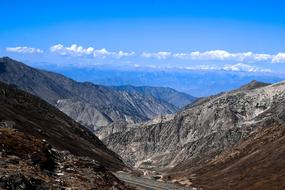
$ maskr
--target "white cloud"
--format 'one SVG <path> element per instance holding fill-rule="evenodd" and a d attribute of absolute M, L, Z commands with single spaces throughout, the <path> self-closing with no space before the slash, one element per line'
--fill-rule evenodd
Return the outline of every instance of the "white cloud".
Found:
<path fill-rule="evenodd" d="M 140 68 L 141 66 L 138 64 L 134 64 L 135 69 L 136 68 Z"/>
<path fill-rule="evenodd" d="M 195 66 L 191 66 L 185 67 L 185 69 L 190 70 L 219 70 L 221 69 L 215 66 L 209 65 L 197 65 Z"/>
<path fill-rule="evenodd" d="M 98 50 L 94 50 L 94 54 L 93 52 L 94 57 L 100 57 L 104 58 L 108 56 L 114 57 L 119 59 L 123 57 L 127 57 L 135 55 L 135 53 L 133 52 L 123 52 L 125 51 L 111 52 L 108 51 L 104 48 Z"/>
<path fill-rule="evenodd" d="M 177 54 L 173 54 L 173 57 L 181 59 L 191 59 L 192 57 L 191 58 L 191 53 L 175 53 Z"/>
<path fill-rule="evenodd" d="M 108 51 L 104 48 L 101 49 L 95 50 L 94 49 L 93 56 L 96 57 L 101 57 L 105 58 L 107 56 L 112 54 L 112 53 Z"/>
<path fill-rule="evenodd" d="M 135 55 L 135 52 L 126 52 L 120 51 L 116 53 L 115 52 L 115 57 L 119 58 L 123 57 L 127 57 Z"/>
<path fill-rule="evenodd" d="M 271 72 L 271 70 L 253 66 L 246 64 L 242 63 L 238 63 L 236 64 L 226 65 L 222 66 L 204 65 L 198 65 L 189 67 L 185 67 L 185 69 L 190 70 L 211 70 L 216 71 L 220 70 L 224 71 L 241 72 Z"/>
<path fill-rule="evenodd" d="M 51 47 L 50 48 L 51 53 L 52 52 L 56 52 L 60 53 L 60 50 L 61 52 L 64 48 L 64 46 L 60 44 L 56 44 L 58 45 L 55 45 Z"/>
<path fill-rule="evenodd" d="M 273 63 L 285 63 L 285 53 L 279 53 L 273 57 L 272 62 Z"/>
<path fill-rule="evenodd" d="M 94 49 L 93 47 L 84 48 L 81 46 L 76 45 L 78 44 L 74 44 L 69 47 L 65 47 L 61 44 L 58 44 L 51 47 L 50 46 L 50 51 L 54 53 L 57 53 L 61 55 L 67 55 L 78 56 L 82 56 L 91 55 L 93 53 Z"/>
<path fill-rule="evenodd" d="M 132 52 L 126 52 L 122 51 L 114 52 L 110 52 L 106 49 L 104 48 L 100 49 L 96 49 L 92 47 L 84 48 L 83 47 L 76 44 L 71 45 L 70 47 L 66 47 L 61 44 L 58 44 L 51 47 L 50 46 L 50 50 L 52 53 L 56 53 L 61 55 L 80 56 L 90 56 L 104 58 L 108 56 L 114 57 L 116 58 L 120 58 L 130 56 L 132 56 L 136 53 Z"/>
<path fill-rule="evenodd" d="M 28 47 L 24 46 L 24 47 L 19 46 L 17 47 L 8 47 L 7 46 L 6 51 L 10 52 L 23 53 L 28 53 L 32 54 L 37 53 L 43 53 L 43 50 L 42 50 L 38 48 Z"/>
<path fill-rule="evenodd" d="M 252 63 L 257 62 L 280 63 L 285 63 L 285 53 L 279 53 L 275 55 L 271 54 L 259 54 L 251 52 L 238 52 L 234 53 L 224 50 L 211 50 L 202 52 L 198 51 L 194 51 L 189 53 L 182 52 L 178 53 L 174 53 L 166 51 L 152 52 L 143 52 L 139 55 L 144 58 L 153 58 L 162 60 L 170 58 L 174 58 L 186 60 L 207 60 L 228 61 L 243 62 Z M 106 48 L 96 49 L 92 47 L 85 48 L 76 44 L 71 45 L 70 47 L 66 47 L 62 44 L 58 44 L 50 47 L 50 51 L 61 55 L 80 56 L 90 56 L 98 58 L 103 58 L 110 57 L 119 59 L 123 57 L 128 57 L 138 55 L 134 52 L 114 51 L 108 51 Z M 43 51 L 39 49 L 26 47 L 16 47 L 14 48 L 7 48 L 7 51 L 19 52 L 24 53 L 42 53 Z"/>
<path fill-rule="evenodd" d="M 267 61 L 272 59 L 273 57 L 272 55 L 266 54 L 255 54 L 251 52 L 235 53 L 231 53 L 227 51 L 223 50 L 213 50 L 209 51 L 201 52 L 197 51 L 189 53 L 177 53 L 173 55 L 174 57 L 182 59 L 204 60 L 218 60 L 222 61 L 226 60 L 239 61 Z"/>
<path fill-rule="evenodd" d="M 222 60 L 230 58 L 232 56 L 229 52 L 222 50 L 215 50 L 211 51 L 201 52 L 198 51 L 190 53 L 191 58 L 194 59 L 213 59 Z"/>
<path fill-rule="evenodd" d="M 236 63 L 238 64 L 230 65 L 226 65 L 221 69 L 227 71 L 244 72 L 271 72 L 271 70 L 269 69 L 265 69 L 249 65 L 242 63 Z"/>
<path fill-rule="evenodd" d="M 252 58 L 256 61 L 267 61 L 272 59 L 273 57 L 273 55 L 265 54 L 254 54 L 254 58 Z"/>
<path fill-rule="evenodd" d="M 144 52 L 140 55 L 145 58 L 149 58 L 164 59 L 169 58 L 172 54 L 171 52 L 167 52 L 159 51 L 161 52 L 152 53 Z"/>

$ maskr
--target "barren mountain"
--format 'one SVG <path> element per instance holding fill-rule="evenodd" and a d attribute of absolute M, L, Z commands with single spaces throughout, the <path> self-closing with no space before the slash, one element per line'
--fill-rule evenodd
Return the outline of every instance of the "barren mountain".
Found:
<path fill-rule="evenodd" d="M 112 125 L 100 129 L 97 133 L 99 137 L 106 143 L 108 147 L 115 151 L 120 155 L 132 166 L 145 170 L 171 170 L 180 171 L 184 169 L 198 168 L 206 163 L 225 150 L 232 147 L 244 139 L 264 126 L 266 126 L 266 122 L 273 119 L 284 124 L 284 119 L 280 114 L 285 109 L 282 103 L 285 99 L 285 82 L 269 85 L 253 82 L 245 87 L 226 93 L 221 94 L 200 100 L 178 113 L 159 118 L 153 120 L 139 125 L 123 124 L 117 124 L 116 129 Z M 275 106 L 279 106 L 277 111 Z"/>
<path fill-rule="evenodd" d="M 172 113 L 176 111 L 177 107 L 165 101 L 150 95 L 146 95 L 138 92 L 130 92 L 119 90 L 115 90 L 114 88 L 100 85 L 96 85 L 88 82 L 80 83 L 56 73 L 35 69 L 7 57 L 5 57 L 0 59 L 0 80 L 6 83 L 15 85 L 23 90 L 38 96 L 50 103 L 56 106 L 77 121 L 87 126 L 94 128 L 116 121 L 122 120 L 132 123 L 145 121 L 159 115 Z"/>
<path fill-rule="evenodd" d="M 125 167 L 122 161 L 115 153 L 107 149 L 106 147 L 92 132 L 76 122 L 56 108 L 37 97 L 16 88 L 0 83 L 0 94 L 1 108 L 0 115 L 1 125 L 14 128 L 26 134 L 29 134 L 38 138 L 45 139 L 56 148 L 60 150 L 66 150 L 76 155 L 83 156 L 88 156 L 101 162 L 104 166 L 115 169 L 121 169 Z"/>
<path fill-rule="evenodd" d="M 128 85 L 124 86 L 114 86 L 113 88 L 120 90 L 125 91 L 132 93 L 137 92 L 135 93 L 140 93 L 146 96 L 152 96 L 160 100 L 162 100 L 171 104 L 177 107 L 177 108 L 181 108 L 189 104 L 195 100 L 196 98 L 192 96 L 185 93 L 179 92 L 171 88 L 163 87 L 140 86 L 137 87 L 135 86 Z"/>
<path fill-rule="evenodd" d="M 18 187 L 24 189 L 49 189 L 54 188 L 58 189 L 78 186 L 78 188 L 92 188 L 96 187 L 103 189 L 115 187 L 121 189 L 128 188 L 109 172 L 128 169 L 118 155 L 111 151 L 90 131 L 67 116 L 56 108 L 37 97 L 11 86 L 0 83 L 0 102 L 1 106 L 0 117 L 0 141 L 1 147 L 0 158 L 0 187 L 7 189 L 14 189 Z"/>
<path fill-rule="evenodd" d="M 228 149 L 198 168 L 192 169 L 193 165 L 183 164 L 172 171 L 168 178 L 176 179 L 182 181 L 188 181 L 193 185 L 205 189 L 215 189 L 220 190 L 225 189 L 237 189 L 235 190 L 244 189 L 252 190 L 259 189 L 267 190 L 276 189 L 285 189 L 285 158 L 284 154 L 285 150 L 285 129 L 284 120 L 280 123 L 273 120 L 267 122 L 266 125 L 249 136 L 233 147 Z"/>
<path fill-rule="evenodd" d="M 252 125 L 254 129 L 249 136 L 244 138 L 234 146 L 227 149 L 214 157 L 211 158 L 203 164 L 198 166 L 190 162 L 185 162 L 180 164 L 173 168 L 167 178 L 176 179 L 183 181 L 187 181 L 198 187 L 205 189 L 259 189 L 285 189 L 285 154 L 285 117 L 284 113 L 285 103 L 284 99 L 278 99 L 279 102 L 268 109 L 257 117 Z"/>

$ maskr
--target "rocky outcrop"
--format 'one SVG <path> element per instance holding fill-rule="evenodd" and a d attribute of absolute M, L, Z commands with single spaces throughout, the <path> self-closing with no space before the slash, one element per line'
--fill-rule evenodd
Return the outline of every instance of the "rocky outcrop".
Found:
<path fill-rule="evenodd" d="M 7 57 L 5 57 L 0 59 L 0 81 L 10 84 L 16 85 L 19 88 L 40 97 L 53 105 L 56 105 L 60 109 L 77 121 L 91 128 L 96 128 L 114 121 L 126 121 L 130 123 L 135 123 L 145 121 L 159 115 L 174 113 L 178 108 L 170 103 L 156 97 L 138 92 L 129 92 L 126 90 L 117 90 L 111 87 L 93 84 L 89 82 L 80 83 L 56 73 L 35 69 Z"/>
<path fill-rule="evenodd" d="M 120 155 L 131 165 L 138 168 L 150 170 L 171 169 L 177 167 L 183 163 L 187 163 L 188 168 L 192 168 L 198 167 L 225 150 L 233 146 L 257 130 L 265 122 L 277 116 L 279 112 L 274 111 L 275 107 L 285 100 L 285 82 L 281 82 L 272 85 L 244 88 L 210 97 L 197 102 L 178 113 L 163 119 L 138 125 L 124 125 L 115 130 L 110 126 L 100 129 L 97 133 L 100 138 L 106 143 L 108 147 L 115 151 Z"/>

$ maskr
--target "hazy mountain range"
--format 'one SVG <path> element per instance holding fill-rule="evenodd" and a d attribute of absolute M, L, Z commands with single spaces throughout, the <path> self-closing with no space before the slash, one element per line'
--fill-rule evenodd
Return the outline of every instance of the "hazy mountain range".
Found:
<path fill-rule="evenodd" d="M 285 79 L 285 75 L 272 72 L 253 72 L 241 71 L 211 70 L 201 70 L 197 69 L 195 70 L 179 69 L 139 68 L 135 69 L 117 68 L 117 69 L 108 67 L 104 68 L 99 66 L 91 68 L 54 67 L 50 66 L 45 67 L 40 64 L 33 64 L 34 66 L 39 67 L 60 73 L 79 81 L 90 81 L 96 84 L 100 84 L 110 86 L 125 86 L 123 85 L 143 86 L 169 87 L 182 92 L 198 97 L 202 97 L 216 94 L 225 91 L 229 91 L 238 88 L 242 85 L 248 83 L 253 80 L 270 83 L 274 83 Z"/>
<path fill-rule="evenodd" d="M 9 84 L 13 84 L 24 90 L 40 97 L 50 103 L 54 105 L 77 121 L 91 128 L 107 125 L 112 122 L 121 120 L 133 123 L 145 121 L 159 115 L 173 113 L 185 105 L 192 102 L 195 98 L 191 96 L 169 88 L 141 87 L 111 87 L 98 85 L 88 82 L 80 83 L 59 74 L 47 71 L 35 69 L 6 57 L 0 59 L 0 80 Z"/>

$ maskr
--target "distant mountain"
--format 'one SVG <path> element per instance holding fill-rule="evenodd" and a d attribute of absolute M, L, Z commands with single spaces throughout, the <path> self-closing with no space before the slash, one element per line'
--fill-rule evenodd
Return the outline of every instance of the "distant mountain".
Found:
<path fill-rule="evenodd" d="M 135 125 L 120 123 L 101 128 L 97 132 L 98 135 L 108 147 L 118 153 L 128 164 L 145 171 L 152 172 L 167 171 L 171 173 L 170 180 L 172 176 L 182 181 L 194 182 L 198 186 L 205 187 L 211 189 L 244 189 L 246 182 L 240 183 L 239 176 L 239 172 L 248 177 L 247 180 L 251 190 L 261 184 L 260 189 L 265 189 L 261 187 L 270 187 L 270 182 L 278 185 L 278 181 L 285 181 L 283 167 L 284 153 L 285 95 L 285 82 L 276 83 L 270 85 L 254 81 L 236 90 L 199 100 L 177 113 L 165 116 L 140 124 Z M 252 179 L 252 173 L 261 178 Z M 230 183 L 234 186 L 224 186 Z M 250 173 L 249 168 L 253 169 Z M 278 171 L 278 175 L 274 174 Z M 280 187 L 284 188 L 284 184 Z M 270 149 L 273 147 L 277 149 Z"/>
<path fill-rule="evenodd" d="M 16 88 L 0 82 L 0 138 L 1 150 L 0 187 L 6 189 L 45 189 L 61 189 L 78 187 L 80 189 L 87 189 L 96 187 L 105 189 L 125 189 L 128 188 L 109 171 L 125 170 L 127 168 L 118 155 L 111 151 L 90 131 L 51 105 L 37 97 Z"/>
<path fill-rule="evenodd" d="M 21 89 L 31 93 L 40 97 L 54 105 L 76 120 L 89 127 L 94 128 L 116 121 L 123 120 L 133 123 L 145 121 L 158 115 L 171 113 L 175 112 L 178 108 L 170 103 L 152 96 L 145 95 L 138 92 L 130 92 L 118 90 L 110 87 L 100 85 L 96 85 L 89 82 L 80 83 L 56 73 L 35 69 L 7 57 L 5 57 L 0 59 L 0 81 L 18 86 Z"/>
<path fill-rule="evenodd" d="M 81 81 L 90 81 L 97 84 L 112 86 L 122 86 L 126 85 L 139 86 L 148 86 L 169 87 L 182 92 L 198 97 L 203 97 L 213 95 L 222 92 L 224 92 L 236 89 L 245 84 L 253 80 L 255 80 L 267 83 L 274 83 L 285 80 L 285 74 L 269 72 L 270 73 L 246 72 L 220 71 L 202 70 L 190 70 L 168 69 L 130 69 L 112 69 L 95 67 L 93 68 L 68 68 L 50 67 L 47 69 L 54 71 L 59 72 L 76 80 Z"/>
<path fill-rule="evenodd" d="M 193 102 L 196 98 L 192 96 L 185 93 L 179 92 L 171 88 L 165 87 L 159 87 L 141 86 L 137 87 L 135 86 L 127 85 L 125 86 L 114 86 L 114 88 L 119 90 L 126 91 L 132 93 L 140 93 L 146 96 L 152 96 L 160 100 L 162 100 L 171 104 L 179 108 L 181 108 Z"/>

